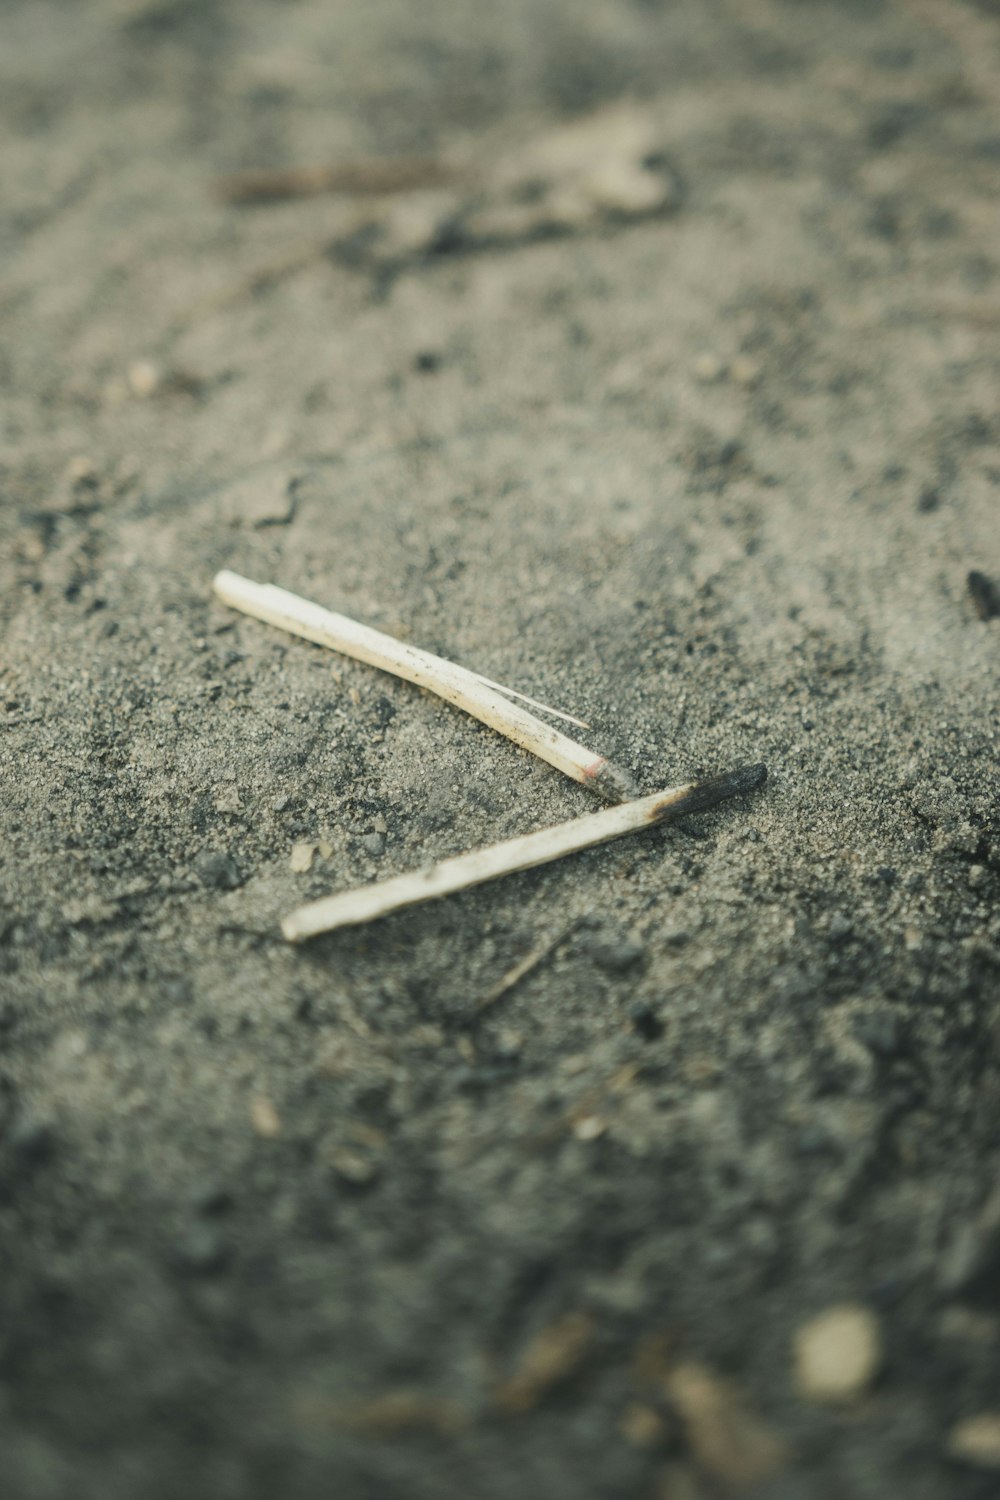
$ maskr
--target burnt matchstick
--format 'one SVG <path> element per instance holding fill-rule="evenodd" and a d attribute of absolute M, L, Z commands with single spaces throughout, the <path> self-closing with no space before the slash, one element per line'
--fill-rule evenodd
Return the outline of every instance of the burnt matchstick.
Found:
<path fill-rule="evenodd" d="M 688 813 L 704 811 L 725 799 L 754 791 L 766 782 L 766 768 L 758 763 L 701 782 L 685 784 L 444 861 L 433 866 L 313 902 L 290 913 L 281 923 L 283 935 L 295 943 L 338 928 L 366 923 L 400 909 L 494 880 L 504 875 L 550 863 L 566 855 L 630 834 Z"/>
<path fill-rule="evenodd" d="M 434 693 L 498 731 L 612 803 L 635 796 L 635 787 L 629 774 L 540 720 L 505 695 L 520 698 L 561 719 L 571 717 L 433 654 L 410 645 L 272 585 L 259 584 L 224 569 L 214 580 L 215 593 L 226 603 L 254 617 L 404 679 Z"/>

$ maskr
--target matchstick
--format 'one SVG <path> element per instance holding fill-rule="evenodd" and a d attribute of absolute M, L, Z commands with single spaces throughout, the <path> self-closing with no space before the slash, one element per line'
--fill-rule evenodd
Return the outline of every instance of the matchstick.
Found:
<path fill-rule="evenodd" d="M 503 695 L 512 692 L 462 667 L 329 610 L 276 586 L 256 583 L 225 569 L 216 576 L 213 587 L 224 602 L 254 617 L 404 679 L 433 692 L 504 735 L 613 803 L 636 795 L 631 776 L 604 758 L 550 727 Z"/>
<path fill-rule="evenodd" d="M 369 922 L 394 911 L 496 879 L 501 876 L 545 864 L 572 853 L 630 834 L 677 816 L 706 809 L 727 798 L 756 790 L 766 779 L 766 767 L 757 764 L 701 782 L 679 786 L 444 861 L 430 867 L 313 902 L 290 913 L 282 922 L 282 932 L 289 941 L 298 942 L 337 928 Z"/>

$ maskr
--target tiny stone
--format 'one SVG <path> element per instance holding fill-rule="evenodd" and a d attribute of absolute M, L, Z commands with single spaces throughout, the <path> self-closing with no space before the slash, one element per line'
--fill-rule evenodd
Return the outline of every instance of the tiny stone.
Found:
<path fill-rule="evenodd" d="M 96 487 L 98 479 L 98 473 L 96 467 L 90 458 L 84 455 L 78 455 L 68 462 L 66 472 L 66 480 L 71 489 Z"/>
<path fill-rule="evenodd" d="M 952 1429 L 948 1441 L 948 1453 L 960 1462 L 979 1468 L 1000 1471 L 1000 1414 L 984 1413 L 958 1422 Z"/>
<path fill-rule="evenodd" d="M 266 1096 L 256 1096 L 252 1099 L 250 1108 L 251 1122 L 255 1133 L 259 1136 L 266 1139 L 274 1139 L 280 1136 L 282 1127 L 280 1119 L 272 1102 Z"/>
<path fill-rule="evenodd" d="M 367 1186 L 373 1182 L 378 1174 L 378 1164 L 368 1156 L 348 1148 L 335 1148 L 330 1155 L 331 1164 L 337 1176 L 351 1185 L 359 1187 Z"/>
<path fill-rule="evenodd" d="M 290 854 L 289 867 L 293 873 L 306 873 L 311 869 L 317 845 L 311 842 L 302 842 L 294 844 Z"/>
<path fill-rule="evenodd" d="M 629 1020 L 636 1033 L 646 1041 L 652 1041 L 658 1039 L 663 1033 L 663 1025 L 656 1011 L 648 1002 L 640 1001 L 630 1006 L 628 1013 Z"/>
<path fill-rule="evenodd" d="M 1000 587 L 980 571 L 974 570 L 967 574 L 967 586 L 976 612 L 980 620 L 987 621 L 1000 615 Z"/>
<path fill-rule="evenodd" d="M 969 868 L 968 877 L 968 883 L 971 889 L 980 889 L 986 882 L 988 872 L 986 867 L 980 864 L 974 864 Z"/>
<path fill-rule="evenodd" d="M 148 360 L 135 360 L 129 366 L 127 372 L 127 382 L 132 395 L 139 399 L 149 399 L 159 390 L 163 382 L 163 373 L 156 364 Z"/>
<path fill-rule="evenodd" d="M 880 1333 L 876 1319 L 868 1309 L 858 1304 L 844 1304 L 830 1308 L 801 1327 L 795 1335 L 795 1380 L 799 1395 L 808 1400 L 827 1402 L 848 1401 L 862 1395 L 874 1378 L 881 1361 Z"/>
<path fill-rule="evenodd" d="M 725 362 L 716 354 L 709 352 L 703 352 L 693 361 L 692 372 L 696 380 L 703 384 L 715 383 L 724 378 L 727 368 Z"/>
<path fill-rule="evenodd" d="M 686 945 L 691 941 L 692 935 L 688 930 L 681 928 L 666 928 L 660 936 L 664 944 L 671 947 L 681 947 Z"/>
<path fill-rule="evenodd" d="M 626 973 L 641 963 L 645 957 L 645 948 L 640 944 L 628 939 L 617 941 L 598 941 L 588 944 L 587 951 L 594 964 L 605 973 L 617 975 Z"/>
<path fill-rule="evenodd" d="M 238 888 L 242 882 L 240 870 L 230 855 L 220 851 L 212 851 L 202 856 L 195 864 L 195 872 L 203 886 L 225 890 L 232 890 Z"/>
<path fill-rule="evenodd" d="M 597 1139 L 607 1131 L 609 1123 L 600 1116 L 592 1115 L 578 1120 L 573 1127 L 573 1135 L 580 1141 L 587 1142 Z"/>
<path fill-rule="evenodd" d="M 375 857 L 381 856 L 385 852 L 386 842 L 385 835 L 376 831 L 362 836 L 361 843 L 366 852 Z"/>

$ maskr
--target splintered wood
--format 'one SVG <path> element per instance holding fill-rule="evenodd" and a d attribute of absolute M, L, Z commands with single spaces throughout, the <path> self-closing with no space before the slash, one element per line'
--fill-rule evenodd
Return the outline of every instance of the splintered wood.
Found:
<path fill-rule="evenodd" d="M 364 924 L 396 910 L 489 882 L 507 874 L 529 869 L 657 824 L 669 818 L 704 809 L 728 797 L 754 790 L 766 779 L 764 766 L 752 766 L 705 782 L 690 783 L 444 861 L 424 869 L 313 902 L 294 911 L 282 921 L 282 931 L 289 941 L 297 942 L 344 926 Z"/>
<path fill-rule="evenodd" d="M 327 897 L 298 908 L 282 920 L 282 932 L 289 941 L 300 942 L 330 930 L 370 922 L 391 912 L 491 881 L 510 873 L 529 869 L 688 813 L 704 810 L 727 798 L 752 792 L 765 783 L 767 773 L 764 765 L 752 765 L 706 780 L 686 784 L 639 798 L 629 774 L 548 725 L 509 699 L 517 697 L 548 713 L 561 714 L 473 672 L 272 585 L 260 584 L 224 569 L 213 581 L 219 599 L 251 616 L 414 683 L 466 711 L 617 806 L 462 855 L 378 883 Z"/>

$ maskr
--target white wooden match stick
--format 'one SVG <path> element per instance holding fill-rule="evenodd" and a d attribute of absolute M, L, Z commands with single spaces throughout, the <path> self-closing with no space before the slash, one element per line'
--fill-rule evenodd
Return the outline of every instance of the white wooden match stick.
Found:
<path fill-rule="evenodd" d="M 755 790 L 766 780 L 766 767 L 757 764 L 699 783 L 691 783 L 627 802 L 577 819 L 446 860 L 436 865 L 310 903 L 290 913 L 282 922 L 282 932 L 289 941 L 298 942 L 341 927 L 365 923 L 402 908 L 481 884 L 510 873 L 542 865 L 564 856 L 654 825 L 668 818 L 705 809 L 726 798 Z"/>
<path fill-rule="evenodd" d="M 462 709 L 613 803 L 636 795 L 634 784 L 626 772 L 544 723 L 503 695 L 509 691 L 458 665 L 329 610 L 276 586 L 257 583 L 225 569 L 215 577 L 213 587 L 221 600 L 247 614 L 419 685 Z"/>

